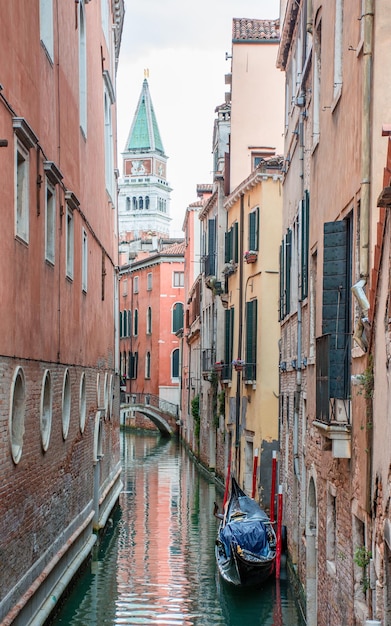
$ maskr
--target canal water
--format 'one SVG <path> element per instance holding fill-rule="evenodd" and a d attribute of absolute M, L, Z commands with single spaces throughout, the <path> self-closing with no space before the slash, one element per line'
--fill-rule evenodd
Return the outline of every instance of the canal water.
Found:
<path fill-rule="evenodd" d="M 278 587 L 275 580 L 268 581 L 262 589 L 248 591 L 230 590 L 219 578 L 214 556 L 214 549 L 218 520 L 212 515 L 214 501 L 221 503 L 222 495 L 214 483 L 201 473 L 182 447 L 174 440 L 165 440 L 154 434 L 122 433 L 123 491 L 120 497 L 120 505 L 113 517 L 112 522 L 89 567 L 78 580 L 75 588 L 52 623 L 56 626 L 164 625 L 179 626 L 304 626 L 291 589 L 284 575 Z"/>

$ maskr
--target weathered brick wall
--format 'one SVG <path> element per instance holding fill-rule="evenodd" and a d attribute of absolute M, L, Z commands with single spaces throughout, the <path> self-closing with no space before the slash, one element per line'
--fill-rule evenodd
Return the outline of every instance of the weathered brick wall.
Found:
<path fill-rule="evenodd" d="M 57 364 L 44 364 L 27 360 L 16 363 L 11 359 L 2 359 L 0 366 L 0 539 L 0 579 L 2 583 L 2 598 L 6 595 L 37 560 L 46 553 L 45 562 L 54 555 L 54 543 L 82 510 L 93 502 L 93 463 L 95 419 L 97 407 L 97 370 L 80 368 L 76 366 L 68 368 L 71 386 L 71 412 L 68 436 L 64 441 L 62 429 L 62 395 L 65 366 Z M 26 405 L 22 454 L 18 465 L 12 461 L 9 427 L 10 387 L 16 364 L 23 367 L 26 385 Z M 102 421 L 102 451 L 104 455 L 101 467 L 101 484 L 120 460 L 118 385 L 114 400 L 112 415 Z M 53 407 L 50 440 L 46 453 L 42 448 L 40 428 L 40 405 L 43 376 L 45 369 L 50 370 L 53 394 Z M 87 413 L 84 433 L 80 429 L 79 398 L 81 372 L 86 375 L 86 397 Z"/>

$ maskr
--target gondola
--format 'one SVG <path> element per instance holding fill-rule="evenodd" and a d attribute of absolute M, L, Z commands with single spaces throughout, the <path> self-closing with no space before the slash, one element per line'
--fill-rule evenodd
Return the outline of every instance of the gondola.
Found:
<path fill-rule="evenodd" d="M 259 585 L 273 574 L 275 569 L 276 549 L 276 536 L 271 522 L 267 515 L 251 497 L 247 496 L 232 476 L 231 485 L 231 492 L 224 515 L 218 514 L 216 503 L 214 514 L 221 519 L 215 547 L 215 555 L 220 574 L 224 581 L 236 587 L 247 587 Z"/>

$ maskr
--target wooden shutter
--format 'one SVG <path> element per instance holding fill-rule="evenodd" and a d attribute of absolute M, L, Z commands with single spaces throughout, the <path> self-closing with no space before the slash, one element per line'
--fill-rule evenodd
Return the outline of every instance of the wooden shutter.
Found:
<path fill-rule="evenodd" d="M 292 232 L 289 228 L 285 237 L 285 275 L 284 280 L 285 284 L 284 299 L 284 317 L 290 313 L 290 307 L 291 285 L 291 271 L 292 249 Z"/>
<path fill-rule="evenodd" d="M 209 275 L 215 275 L 215 256 L 216 250 L 215 246 L 216 232 L 216 224 L 215 219 L 208 219 L 208 246 L 209 268 Z"/>
<path fill-rule="evenodd" d="M 350 286 L 351 258 L 350 241 L 351 237 L 349 220 L 324 223 L 323 294 L 322 319 L 322 333 L 330 335 L 329 348 L 330 376 L 330 398 L 347 398 L 350 386 L 349 380 L 350 372 Z"/>
<path fill-rule="evenodd" d="M 306 190 L 301 206 L 301 299 L 304 300 L 308 295 L 308 281 L 309 259 L 309 192 Z"/>
<path fill-rule="evenodd" d="M 246 303 L 246 356 L 245 361 L 249 364 L 246 370 L 246 378 L 250 380 L 255 380 L 255 370 L 257 351 L 257 300 L 253 300 Z"/>

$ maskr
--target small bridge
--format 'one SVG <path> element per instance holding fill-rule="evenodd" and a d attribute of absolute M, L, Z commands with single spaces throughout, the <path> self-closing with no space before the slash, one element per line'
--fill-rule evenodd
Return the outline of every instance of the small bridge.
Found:
<path fill-rule="evenodd" d="M 149 418 L 157 427 L 163 436 L 172 436 L 178 434 L 179 418 L 179 406 L 152 394 L 146 393 L 131 393 L 129 397 L 129 402 L 121 405 L 121 413 L 131 412 L 135 411 L 143 414 Z M 124 424 L 126 419 L 124 416 Z"/>

